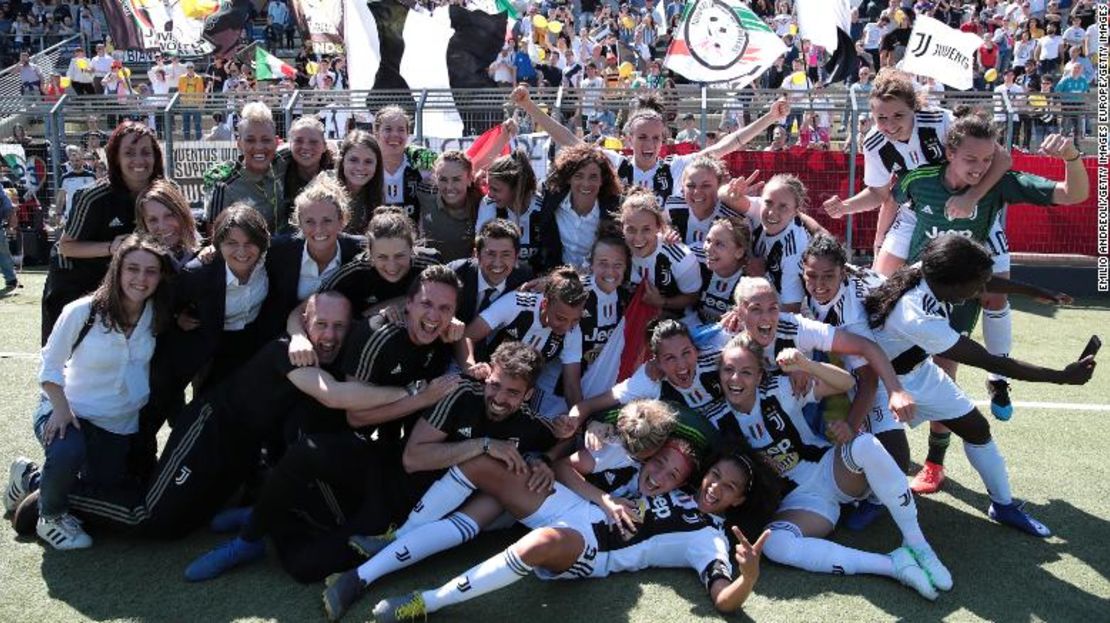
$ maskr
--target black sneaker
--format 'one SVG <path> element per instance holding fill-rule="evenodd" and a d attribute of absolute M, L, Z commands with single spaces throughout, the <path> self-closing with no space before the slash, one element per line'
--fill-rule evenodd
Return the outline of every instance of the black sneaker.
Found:
<path fill-rule="evenodd" d="M 1010 386 L 1007 381 L 1003 379 L 997 380 L 988 380 L 986 384 L 987 389 L 990 400 L 990 409 L 993 416 L 1000 421 L 1006 421 L 1010 420 L 1013 414 L 1013 408 L 1009 392 Z"/>
<path fill-rule="evenodd" d="M 355 569 L 343 573 L 333 574 L 326 579 L 326 588 L 323 594 L 324 605 L 329 620 L 336 621 L 343 617 L 350 607 L 361 597 L 365 588 Z"/>

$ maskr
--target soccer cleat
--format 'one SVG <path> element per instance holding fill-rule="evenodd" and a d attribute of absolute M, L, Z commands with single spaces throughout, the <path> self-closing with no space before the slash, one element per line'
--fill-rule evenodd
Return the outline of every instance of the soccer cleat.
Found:
<path fill-rule="evenodd" d="M 911 490 L 918 494 L 930 494 L 938 492 L 946 478 L 944 466 L 927 460 L 920 471 L 916 474 L 910 484 Z"/>
<path fill-rule="evenodd" d="M 929 578 L 933 586 L 939 590 L 948 591 L 952 589 L 953 585 L 953 580 L 950 572 L 930 546 L 926 545 L 918 548 L 906 547 L 911 553 L 918 564 L 925 572 Z"/>
<path fill-rule="evenodd" d="M 426 610 L 425 603 L 421 592 L 417 591 L 410 594 L 388 598 L 380 601 L 375 606 L 372 612 L 375 621 L 379 623 L 394 623 L 406 621 L 425 620 L 428 614 Z"/>
<path fill-rule="evenodd" d="M 355 569 L 343 573 L 333 574 L 326 579 L 326 588 L 323 594 L 324 604 L 329 620 L 336 621 L 343 617 L 347 611 L 361 596 L 365 588 Z"/>
<path fill-rule="evenodd" d="M 66 550 L 90 548 L 93 543 L 91 537 L 82 529 L 80 520 L 67 513 L 52 517 L 39 517 L 36 527 L 37 535 L 57 550 Z"/>
<path fill-rule="evenodd" d="M 1013 407 L 1009 393 L 1010 385 L 1006 380 L 1002 379 L 996 380 L 988 380 L 986 383 L 987 391 L 990 398 L 990 409 L 993 416 L 1000 421 L 1006 421 L 1010 420 L 1013 414 Z"/>
<path fill-rule="evenodd" d="M 1052 535 L 1051 529 L 1035 519 L 1024 510 L 1025 502 L 1014 500 L 1008 505 L 1002 505 L 992 501 L 988 511 L 988 517 L 1002 524 L 1008 525 L 1034 536 L 1046 538 Z"/>
<path fill-rule="evenodd" d="M 892 562 L 894 577 L 904 585 L 913 588 L 922 596 L 931 601 L 937 600 L 938 594 L 924 569 L 921 568 L 908 548 L 902 547 L 890 553 L 889 556 Z"/>
<path fill-rule="evenodd" d="M 379 535 L 354 535 L 348 539 L 349 546 L 361 555 L 368 559 L 372 558 L 383 549 L 396 540 L 395 529 L 391 526 L 386 533 Z"/>
<path fill-rule="evenodd" d="M 261 560 L 265 555 L 265 543 L 261 541 L 249 541 L 236 537 L 194 560 L 185 570 L 185 580 L 192 582 L 197 582 L 213 579 L 234 568 Z"/>
<path fill-rule="evenodd" d="M 226 509 L 216 514 L 210 521 L 209 527 L 212 532 L 219 533 L 238 533 L 249 521 L 252 514 L 253 507 L 247 506 Z"/>
<path fill-rule="evenodd" d="M 31 459 L 24 457 L 17 457 L 10 467 L 8 484 L 5 492 L 3 504 L 6 513 L 14 512 L 19 505 L 30 492 L 32 478 L 38 471 L 38 467 Z"/>
<path fill-rule="evenodd" d="M 863 531 L 884 513 L 885 509 L 883 505 L 874 503 L 868 500 L 860 500 L 853 512 L 852 512 L 845 517 L 844 524 L 847 529 L 856 532 Z"/>

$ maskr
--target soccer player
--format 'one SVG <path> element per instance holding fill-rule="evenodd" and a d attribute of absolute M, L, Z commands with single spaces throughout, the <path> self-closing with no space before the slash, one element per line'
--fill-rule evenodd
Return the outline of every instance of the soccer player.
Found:
<path fill-rule="evenodd" d="M 1051 370 L 1010 358 L 994 355 L 950 326 L 951 306 L 980 295 L 984 288 L 1008 288 L 1016 292 L 1030 290 L 992 279 L 993 260 L 986 249 L 963 235 L 948 233 L 933 239 L 922 250 L 919 263 L 902 268 L 867 297 L 865 307 L 876 341 L 893 363 L 902 383 L 917 403 L 916 415 L 903 421 L 939 421 L 963 440 L 967 458 L 983 480 L 991 500 L 988 515 L 995 520 L 1036 536 L 1047 537 L 1052 533 L 1045 525 L 1031 517 L 1012 496 L 1007 470 L 1001 454 L 991 435 L 989 423 L 959 387 L 931 360 L 930 355 L 940 355 L 947 359 L 1026 381 L 1084 385 L 1090 378 L 1095 364 L 1093 356 L 1074 362 L 1062 370 Z"/>
<path fill-rule="evenodd" d="M 664 240 L 663 232 L 668 226 L 666 215 L 654 194 L 641 189 L 632 189 L 622 204 L 619 217 L 624 236 L 632 254 L 631 284 L 645 283 L 644 302 L 679 315 L 696 302 L 702 285 L 699 264 L 693 252 L 684 243 L 671 244 Z"/>
<path fill-rule="evenodd" d="M 958 119 L 948 133 L 946 141 L 948 163 L 922 167 L 903 177 L 899 186 L 917 217 L 908 258 L 915 262 L 927 241 L 945 233 L 954 232 L 985 244 L 990 251 L 994 262 L 993 274 L 1002 279 L 1009 279 L 1010 255 L 1004 230 L 994 227 L 997 222 L 1004 222 L 1006 204 L 1013 203 L 1040 205 L 1065 205 L 1078 203 L 1086 199 L 1089 191 L 1088 176 L 1079 152 L 1068 137 L 1049 134 L 1041 144 L 1042 153 L 1065 160 L 1065 180 L 1061 182 L 1015 171 L 1007 171 L 998 183 L 992 186 L 967 218 L 949 219 L 940 207 L 951 197 L 960 195 L 982 178 L 994 160 L 997 132 L 988 119 L 971 115 Z M 996 338 L 991 353 L 1006 357 L 1011 349 L 1010 308 L 1006 294 L 989 292 L 983 295 L 984 339 Z M 913 488 L 917 493 L 935 493 L 945 480 L 943 461 L 951 434 L 940 425 L 932 424 L 928 456 L 922 469 L 914 479 Z M 992 414 L 1001 421 L 1009 420 L 1013 412 L 1007 379 L 990 372 L 987 382 Z M 970 334 L 979 315 L 980 300 L 972 300 L 953 308 L 953 327 L 958 333 Z M 941 367 L 955 379 L 956 365 L 949 361 L 939 361 Z M 1003 330 L 991 331 L 999 323 L 1007 324 Z"/>

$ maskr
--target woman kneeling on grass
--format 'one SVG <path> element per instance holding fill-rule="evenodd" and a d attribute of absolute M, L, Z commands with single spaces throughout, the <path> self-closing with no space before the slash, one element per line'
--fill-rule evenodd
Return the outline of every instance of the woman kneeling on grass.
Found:
<path fill-rule="evenodd" d="M 148 401 L 150 364 L 155 345 L 155 334 L 170 321 L 170 280 L 175 272 L 168 251 L 150 236 L 130 235 L 120 242 L 107 273 L 97 290 L 66 305 L 42 352 L 43 361 L 39 376 L 44 396 L 35 417 L 34 432 L 44 448 L 45 460 L 41 471 L 28 459 L 20 457 L 12 464 L 4 502 L 6 510 L 21 516 L 34 510 L 28 506 L 38 504 L 37 535 L 57 550 L 89 548 L 93 541 L 68 510 L 67 497 L 77 479 L 107 485 L 127 477 L 128 452 L 139 425 L 139 411 Z"/>

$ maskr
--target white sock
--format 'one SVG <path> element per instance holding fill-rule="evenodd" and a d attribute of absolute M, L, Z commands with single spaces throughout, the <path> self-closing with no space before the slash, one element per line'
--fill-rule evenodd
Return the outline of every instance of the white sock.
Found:
<path fill-rule="evenodd" d="M 434 612 L 447 606 L 454 605 L 508 586 L 531 574 L 532 567 L 524 563 L 511 547 L 503 552 L 483 562 L 450 581 L 439 588 L 422 593 L 427 613 Z"/>
<path fill-rule="evenodd" d="M 443 519 L 422 526 L 397 539 L 372 558 L 358 567 L 357 572 L 359 577 L 366 586 L 392 572 L 398 571 L 430 556 L 457 546 L 476 537 L 480 530 L 479 526 L 468 516 L 456 511 Z"/>
<path fill-rule="evenodd" d="M 983 310 L 983 325 L 984 345 L 988 352 L 997 356 L 1009 356 L 1012 346 L 1012 317 L 1009 302 L 1001 310 Z M 1002 380 L 1006 378 L 993 372 L 988 374 L 988 380 Z"/>
<path fill-rule="evenodd" d="M 988 494 L 992 501 L 1005 505 L 1012 503 L 1012 493 L 1004 460 L 993 439 L 982 445 L 971 444 L 965 441 L 964 446 L 965 453 L 969 461 L 979 474 L 987 489 Z"/>
<path fill-rule="evenodd" d="M 427 491 L 413 509 L 403 525 L 394 532 L 397 537 L 403 536 L 419 527 L 441 519 L 464 503 L 476 489 L 463 473 L 457 466 L 452 466 L 445 475 L 435 482 Z"/>
<path fill-rule="evenodd" d="M 765 543 L 764 552 L 770 560 L 783 564 L 814 572 L 841 575 L 870 574 L 894 577 L 894 566 L 889 556 L 849 548 L 827 540 L 802 536 L 800 529 L 788 522 L 774 522 L 767 527 L 771 530 L 771 535 Z"/>
<path fill-rule="evenodd" d="M 863 473 L 873 493 L 890 512 L 892 517 L 902 533 L 905 544 L 916 547 L 927 545 L 917 519 L 917 511 L 914 497 L 907 485 L 906 479 L 894 460 L 876 438 L 870 434 L 860 434 L 851 443 L 841 446 L 841 457 L 848 469 L 857 473 Z"/>

